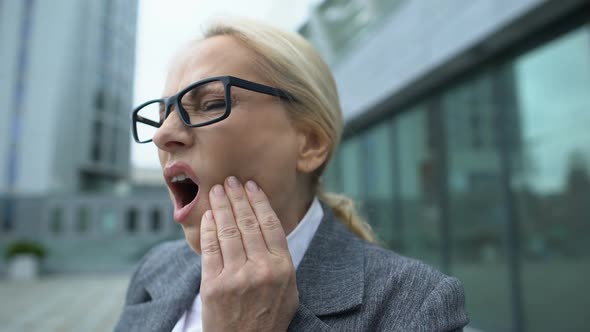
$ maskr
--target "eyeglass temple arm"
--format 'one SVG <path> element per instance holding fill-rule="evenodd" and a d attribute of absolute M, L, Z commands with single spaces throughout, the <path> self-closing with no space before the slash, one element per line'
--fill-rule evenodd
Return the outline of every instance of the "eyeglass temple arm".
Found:
<path fill-rule="evenodd" d="M 146 124 L 159 128 L 161 124 L 152 120 L 145 118 L 140 115 L 137 115 L 137 121 L 142 123 Z"/>
<path fill-rule="evenodd" d="M 249 81 L 243 80 L 239 78 L 231 76 L 230 84 L 239 87 L 265 94 L 271 95 L 290 100 L 294 100 L 293 96 L 287 92 L 281 89 L 275 88 L 265 85 Z"/>

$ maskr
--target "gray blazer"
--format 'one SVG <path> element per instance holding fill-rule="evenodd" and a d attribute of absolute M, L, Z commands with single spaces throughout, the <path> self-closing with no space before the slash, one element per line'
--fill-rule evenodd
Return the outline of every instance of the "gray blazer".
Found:
<path fill-rule="evenodd" d="M 462 286 L 457 279 L 444 275 L 425 264 L 365 242 L 354 235 L 324 206 L 325 215 L 296 273 L 297 284 L 300 297 L 300 305 L 289 327 L 289 331 L 460 331 L 469 322 L 464 307 L 464 295 Z M 126 303 L 115 331 L 120 332 L 171 331 L 185 310 L 190 306 L 200 288 L 200 257 L 192 251 L 184 239 L 158 245 L 143 258 L 131 279 L 126 298 Z"/>

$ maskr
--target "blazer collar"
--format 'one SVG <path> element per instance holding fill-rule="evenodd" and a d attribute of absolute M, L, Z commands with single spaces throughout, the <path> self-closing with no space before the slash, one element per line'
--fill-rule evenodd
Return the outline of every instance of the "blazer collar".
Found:
<path fill-rule="evenodd" d="M 154 273 L 155 278 L 150 279 L 153 281 L 146 286 L 146 290 L 151 294 L 154 299 L 164 298 L 171 299 L 184 300 L 191 297 L 194 298 L 198 292 L 200 287 L 201 271 L 201 257 L 194 252 L 186 242 L 175 251 L 172 255 L 170 261 L 159 264 L 159 268 Z"/>
<path fill-rule="evenodd" d="M 145 326 L 145 329 L 141 328 L 137 330 L 152 331 L 171 331 L 182 315 L 191 305 L 200 288 L 201 274 L 201 258 L 185 243 L 175 249 L 168 258 L 168 261 L 157 264 L 157 268 L 150 271 L 145 276 L 146 283 L 144 287 L 151 298 L 148 302 L 139 305 L 137 309 L 142 312 L 134 324 L 136 327 Z M 150 319 L 150 317 L 158 317 L 158 319 Z"/>
<path fill-rule="evenodd" d="M 331 208 L 323 203 L 324 216 L 297 270 L 296 276 L 300 299 L 300 303 L 308 308 L 317 316 L 331 314 L 353 309 L 361 305 L 364 293 L 364 256 L 362 243 L 360 239 L 351 233 L 346 228 L 333 214 Z"/>

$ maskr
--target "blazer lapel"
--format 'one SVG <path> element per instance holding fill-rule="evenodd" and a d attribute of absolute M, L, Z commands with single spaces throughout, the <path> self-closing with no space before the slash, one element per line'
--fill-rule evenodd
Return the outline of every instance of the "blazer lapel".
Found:
<path fill-rule="evenodd" d="M 361 240 L 347 230 L 345 226 L 334 216 L 330 208 L 323 203 L 324 217 L 317 230 L 297 270 L 296 278 L 300 297 L 300 303 L 308 308 L 317 316 L 326 315 L 353 309 L 361 305 L 364 293 L 364 255 Z"/>
<path fill-rule="evenodd" d="M 189 308 L 199 290 L 200 285 L 201 263 L 200 256 L 197 255 L 186 245 L 172 255 L 172 259 L 168 262 L 164 262 L 145 276 L 145 289 L 152 300 L 126 307 L 125 312 L 133 323 L 133 331 L 171 331 L 186 309 Z"/>

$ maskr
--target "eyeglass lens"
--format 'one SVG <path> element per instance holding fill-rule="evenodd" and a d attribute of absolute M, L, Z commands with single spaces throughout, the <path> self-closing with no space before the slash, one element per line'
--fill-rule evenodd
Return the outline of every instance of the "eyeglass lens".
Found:
<path fill-rule="evenodd" d="M 228 107 L 225 96 L 225 89 L 224 84 L 220 81 L 212 81 L 194 87 L 182 95 L 180 101 L 184 115 L 184 120 L 188 121 L 190 125 L 197 125 L 209 122 L 223 117 L 226 112 Z M 152 139 L 158 128 L 153 124 L 158 124 L 163 121 L 165 106 L 163 102 L 155 102 L 145 106 L 138 111 L 135 123 L 138 139 L 142 142 Z"/>

